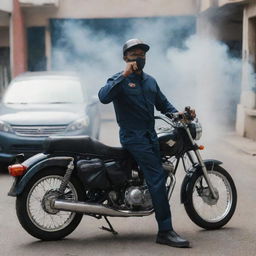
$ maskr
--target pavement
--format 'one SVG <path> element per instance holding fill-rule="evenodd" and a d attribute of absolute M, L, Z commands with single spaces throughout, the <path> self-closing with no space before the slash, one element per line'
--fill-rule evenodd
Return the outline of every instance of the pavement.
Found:
<path fill-rule="evenodd" d="M 237 149 L 246 154 L 256 157 L 256 141 L 254 140 L 239 136 L 234 132 L 226 135 L 223 139 L 223 141 L 227 143 L 231 146 Z"/>

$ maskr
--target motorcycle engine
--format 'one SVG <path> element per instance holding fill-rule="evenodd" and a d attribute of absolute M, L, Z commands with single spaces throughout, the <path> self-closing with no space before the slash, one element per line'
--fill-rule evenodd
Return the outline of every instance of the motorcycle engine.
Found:
<path fill-rule="evenodd" d="M 130 208 L 138 208 L 138 207 L 144 210 L 147 209 L 152 208 L 153 206 L 150 194 L 148 188 L 145 186 L 132 186 L 128 188 L 127 188 L 125 192 L 125 202 L 129 207 Z"/>

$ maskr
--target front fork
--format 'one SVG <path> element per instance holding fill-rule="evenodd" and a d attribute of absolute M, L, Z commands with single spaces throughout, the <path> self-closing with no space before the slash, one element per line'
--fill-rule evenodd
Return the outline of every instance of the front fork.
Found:
<path fill-rule="evenodd" d="M 198 149 L 198 147 L 191 135 L 191 134 L 188 127 L 186 126 L 184 126 L 185 129 L 189 137 L 191 142 L 193 145 L 195 149 L 194 151 L 198 161 L 202 169 L 204 177 L 209 188 L 213 198 L 216 199 L 218 199 L 218 197 L 209 178 L 209 176 L 205 165 Z"/>
<path fill-rule="evenodd" d="M 198 149 L 194 151 L 199 163 L 202 168 L 203 174 L 207 184 L 209 188 L 213 198 L 216 199 L 218 199 L 218 197 L 209 178 L 209 176 L 205 165 L 200 154 L 200 153 Z"/>

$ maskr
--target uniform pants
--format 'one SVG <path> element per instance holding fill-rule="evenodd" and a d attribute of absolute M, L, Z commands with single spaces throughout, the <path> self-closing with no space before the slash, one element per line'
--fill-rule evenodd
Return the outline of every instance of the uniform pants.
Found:
<path fill-rule="evenodd" d="M 123 147 L 127 149 L 134 158 L 142 171 L 151 195 L 152 200 L 155 212 L 155 216 L 158 224 L 159 231 L 163 231 L 172 230 L 172 226 L 171 213 L 165 184 L 166 182 L 166 175 L 164 170 L 162 166 L 160 154 L 158 141 L 154 142 L 144 143 L 135 143 L 123 145 Z"/>

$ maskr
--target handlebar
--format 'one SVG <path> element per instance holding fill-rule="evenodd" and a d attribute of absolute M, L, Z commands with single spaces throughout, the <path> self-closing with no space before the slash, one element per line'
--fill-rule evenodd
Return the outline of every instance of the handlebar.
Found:
<path fill-rule="evenodd" d="M 155 119 L 160 119 L 164 121 L 173 127 L 177 127 L 178 126 L 183 125 L 183 126 L 189 123 L 195 119 L 196 115 L 194 110 L 189 107 L 186 107 L 184 112 L 177 112 L 173 113 L 169 112 L 165 113 L 165 115 L 155 116 Z"/>
<path fill-rule="evenodd" d="M 169 112 L 164 115 L 167 116 L 169 118 L 175 120 L 173 121 L 177 121 L 182 120 L 183 116 L 183 115 L 178 112 L 174 113 L 169 113 Z"/>

